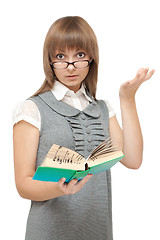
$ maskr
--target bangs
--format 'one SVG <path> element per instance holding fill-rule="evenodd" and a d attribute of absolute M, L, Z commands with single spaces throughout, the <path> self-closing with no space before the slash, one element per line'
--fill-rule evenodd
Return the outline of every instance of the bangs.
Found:
<path fill-rule="evenodd" d="M 54 56 L 56 50 L 59 49 L 63 50 L 68 49 L 75 49 L 73 48 L 79 49 L 81 49 L 85 50 L 91 57 L 92 50 L 91 52 L 92 44 L 88 44 L 92 42 L 92 40 L 88 31 L 77 24 L 77 22 L 71 21 L 72 22 L 67 22 L 64 27 L 64 23 L 54 28 L 54 32 L 52 32 L 50 40 L 49 53 L 50 56 Z"/>

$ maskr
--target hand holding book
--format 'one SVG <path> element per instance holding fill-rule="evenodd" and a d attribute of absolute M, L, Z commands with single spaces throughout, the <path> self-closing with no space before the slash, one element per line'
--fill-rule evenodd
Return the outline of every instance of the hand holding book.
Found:
<path fill-rule="evenodd" d="M 73 179 L 68 183 L 64 182 L 67 180 L 65 178 L 61 178 L 57 183 L 59 188 L 64 194 L 64 195 L 75 194 L 75 193 L 80 191 L 82 188 L 89 180 L 93 175 L 92 174 L 88 174 L 80 181 L 77 180 L 79 179 Z"/>

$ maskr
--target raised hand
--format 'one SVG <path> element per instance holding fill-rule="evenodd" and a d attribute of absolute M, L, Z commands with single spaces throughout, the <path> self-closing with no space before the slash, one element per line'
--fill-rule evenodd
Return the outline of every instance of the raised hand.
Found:
<path fill-rule="evenodd" d="M 121 142 L 123 146 L 123 152 L 125 156 L 122 160 L 121 163 L 123 163 L 126 167 L 130 168 L 137 169 L 139 168 L 142 162 L 143 150 L 143 138 L 142 136 L 140 124 L 137 112 L 135 99 L 135 95 L 138 89 L 142 83 L 150 79 L 155 71 L 153 68 L 150 72 L 148 68 L 140 68 L 137 72 L 137 73 L 134 79 L 126 82 L 121 85 L 119 91 L 120 101 L 122 120 L 122 127 Z"/>
<path fill-rule="evenodd" d="M 126 82 L 121 85 L 120 88 L 119 93 L 120 99 L 125 99 L 127 100 L 134 99 L 136 93 L 141 84 L 146 81 L 150 79 L 154 73 L 155 71 L 153 68 L 150 72 L 149 69 L 150 68 L 140 68 L 137 72 L 137 73 L 134 79 Z"/>

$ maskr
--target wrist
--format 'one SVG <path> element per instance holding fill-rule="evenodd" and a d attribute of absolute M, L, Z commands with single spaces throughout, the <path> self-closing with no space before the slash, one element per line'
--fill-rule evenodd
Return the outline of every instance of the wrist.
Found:
<path fill-rule="evenodd" d="M 122 105 L 131 107 L 131 106 L 135 105 L 135 97 L 131 97 L 123 98 L 125 97 L 120 97 L 120 103 L 121 107 Z"/>

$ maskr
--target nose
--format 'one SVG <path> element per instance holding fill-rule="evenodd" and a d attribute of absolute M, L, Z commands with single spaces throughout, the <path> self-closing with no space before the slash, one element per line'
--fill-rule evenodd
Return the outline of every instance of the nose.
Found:
<path fill-rule="evenodd" d="M 75 69 L 76 68 L 72 65 L 74 64 L 69 64 L 67 69 L 70 71 L 74 71 Z"/>

